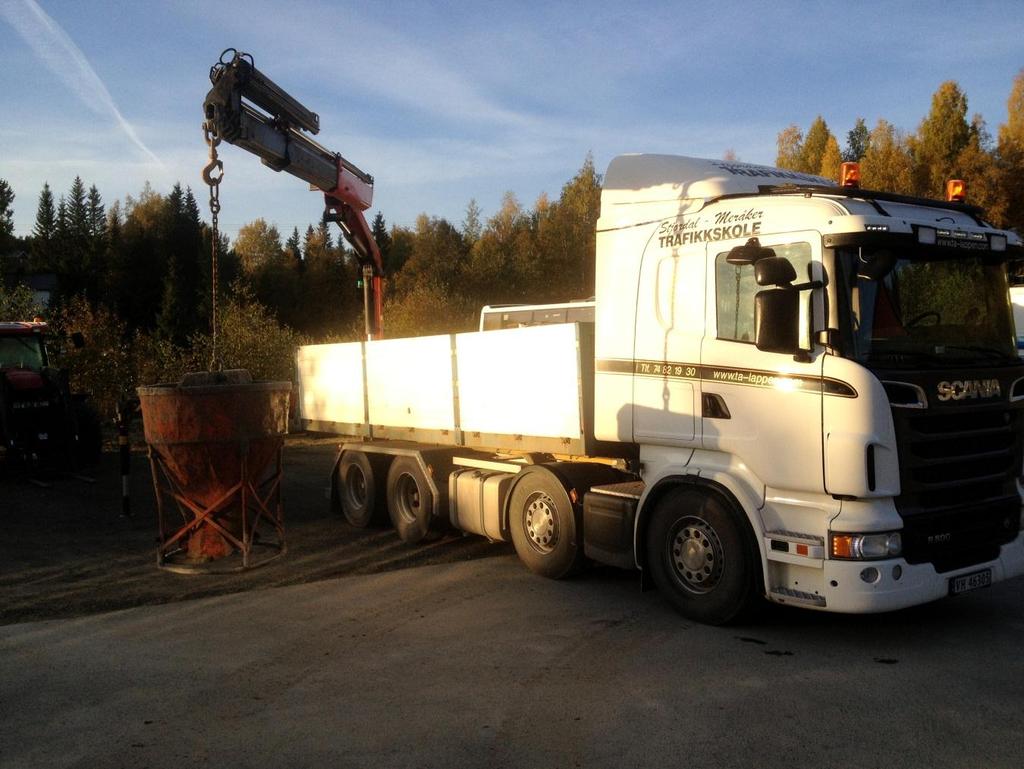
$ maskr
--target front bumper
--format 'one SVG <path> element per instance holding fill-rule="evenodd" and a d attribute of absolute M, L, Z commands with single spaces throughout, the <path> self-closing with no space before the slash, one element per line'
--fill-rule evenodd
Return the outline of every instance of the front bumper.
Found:
<path fill-rule="evenodd" d="M 950 581 L 958 576 L 987 569 L 991 570 L 992 584 L 1024 574 L 1024 531 L 1015 540 L 1001 547 L 999 558 L 940 574 L 931 563 L 909 565 L 901 558 L 876 561 L 847 561 L 825 560 L 823 564 L 823 582 L 820 593 L 825 599 L 823 610 L 844 613 L 869 613 L 890 611 L 930 602 L 948 596 Z M 861 572 L 868 567 L 876 568 L 880 575 L 876 582 L 868 583 L 861 579 Z M 893 574 L 896 566 L 901 573 L 898 580 Z"/>

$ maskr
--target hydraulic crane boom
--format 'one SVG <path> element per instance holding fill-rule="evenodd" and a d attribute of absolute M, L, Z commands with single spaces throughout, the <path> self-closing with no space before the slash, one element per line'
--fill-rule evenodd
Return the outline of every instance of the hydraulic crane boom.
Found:
<path fill-rule="evenodd" d="M 304 106 L 255 68 L 251 55 L 228 48 L 211 70 L 210 79 L 213 84 L 204 101 L 205 124 L 212 135 L 259 156 L 264 164 L 276 171 L 285 171 L 307 182 L 325 195 L 325 220 L 338 223 L 353 248 L 362 269 L 367 337 L 373 339 L 382 336 L 382 257 L 363 213 L 372 204 L 373 178 L 337 153 L 331 152 L 308 136 L 319 132 L 319 116 Z"/>

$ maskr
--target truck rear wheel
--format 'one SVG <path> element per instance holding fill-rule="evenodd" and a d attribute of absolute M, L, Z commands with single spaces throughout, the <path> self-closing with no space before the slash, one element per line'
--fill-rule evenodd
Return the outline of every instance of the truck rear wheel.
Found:
<path fill-rule="evenodd" d="M 518 556 L 532 572 L 551 578 L 559 579 L 570 575 L 582 565 L 583 559 L 580 531 L 571 502 L 563 485 L 549 472 L 541 470 L 528 470 L 516 485 L 511 495 L 509 511 L 511 536 Z"/>
<path fill-rule="evenodd" d="M 414 457 L 400 456 L 393 461 L 389 470 L 387 480 L 387 490 L 388 510 L 393 524 L 400 538 L 406 543 L 414 544 L 432 535 L 433 495 L 427 477 Z"/>
<path fill-rule="evenodd" d="M 686 617 L 708 624 L 725 624 L 739 617 L 751 607 L 757 598 L 755 551 L 748 525 L 730 505 L 716 494 L 697 489 L 683 487 L 671 491 L 658 502 L 647 530 L 646 543 L 647 567 L 661 593 Z"/>
<path fill-rule="evenodd" d="M 337 490 L 342 512 L 348 523 L 357 528 L 365 528 L 380 519 L 379 509 L 384 505 L 383 495 L 379 493 L 381 484 L 376 469 L 368 456 L 360 451 L 346 451 L 339 464 L 337 474 Z"/>

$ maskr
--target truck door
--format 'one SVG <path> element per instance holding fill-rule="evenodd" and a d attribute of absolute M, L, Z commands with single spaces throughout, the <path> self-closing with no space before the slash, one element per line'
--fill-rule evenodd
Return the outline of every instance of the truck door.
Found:
<path fill-rule="evenodd" d="M 822 375 L 824 348 L 816 343 L 812 328 L 816 318 L 821 322 L 821 292 L 804 291 L 801 297 L 801 356 L 763 352 L 754 345 L 754 296 L 762 287 L 755 283 L 753 265 L 736 266 L 725 261 L 728 252 L 743 241 L 721 241 L 707 245 L 707 333 L 702 346 L 701 369 L 703 448 L 723 452 L 740 461 L 767 487 L 778 490 L 822 491 Z M 796 270 L 798 283 L 821 277 L 821 237 L 816 231 L 761 237 L 760 242 L 791 262 Z"/>
<path fill-rule="evenodd" d="M 642 259 L 637 298 L 633 370 L 633 435 L 637 443 L 694 448 L 700 447 L 699 386 L 698 367 L 706 314 L 704 305 L 706 273 L 702 248 L 662 248 L 656 236 L 648 244 Z"/>

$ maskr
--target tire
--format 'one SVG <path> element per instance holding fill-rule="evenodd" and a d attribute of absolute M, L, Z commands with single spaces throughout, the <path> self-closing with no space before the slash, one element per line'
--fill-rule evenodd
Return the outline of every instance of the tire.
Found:
<path fill-rule="evenodd" d="M 385 502 L 380 492 L 380 480 L 373 463 L 365 453 L 360 451 L 346 451 L 338 465 L 336 485 L 338 498 L 342 513 L 348 523 L 357 528 L 365 528 L 381 520 L 380 510 Z"/>
<path fill-rule="evenodd" d="M 554 579 L 561 579 L 579 570 L 584 560 L 581 531 L 582 527 L 563 485 L 555 476 L 545 470 L 527 470 L 514 488 L 510 499 L 509 524 L 512 540 L 520 560 L 534 573 Z"/>
<path fill-rule="evenodd" d="M 706 624 L 719 625 L 738 619 L 752 608 L 758 597 L 757 585 L 760 562 L 749 525 L 727 501 L 718 494 L 700 489 L 682 487 L 670 491 L 658 502 L 646 533 L 646 561 L 655 585 L 680 613 L 689 618 Z"/>
<path fill-rule="evenodd" d="M 434 536 L 436 532 L 432 526 L 433 512 L 433 493 L 427 478 L 416 458 L 409 456 L 399 456 L 392 462 L 387 478 L 387 505 L 391 520 L 401 540 L 411 545 Z"/>

